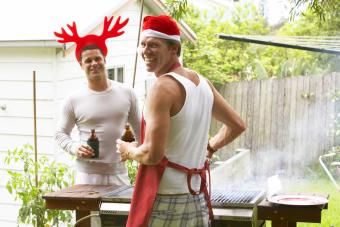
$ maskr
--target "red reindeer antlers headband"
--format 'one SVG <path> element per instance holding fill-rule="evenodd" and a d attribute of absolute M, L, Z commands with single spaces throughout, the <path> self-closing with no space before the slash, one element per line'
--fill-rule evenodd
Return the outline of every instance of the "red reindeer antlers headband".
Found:
<path fill-rule="evenodd" d="M 69 34 L 61 27 L 62 33 L 53 32 L 59 38 L 58 42 L 63 43 L 72 42 L 76 42 L 76 50 L 75 52 L 78 62 L 80 62 L 80 54 L 83 48 L 89 45 L 95 45 L 102 50 L 103 55 L 106 56 L 107 54 L 107 48 L 105 43 L 106 39 L 119 36 L 125 33 L 122 31 L 118 31 L 128 24 L 129 18 L 120 23 L 120 15 L 111 29 L 109 29 L 111 23 L 113 19 L 113 16 L 108 19 L 105 16 L 104 22 L 103 31 L 100 36 L 92 34 L 87 35 L 83 37 L 79 37 L 76 26 L 75 22 L 71 25 L 67 24 L 67 26 L 72 33 L 72 35 Z"/>

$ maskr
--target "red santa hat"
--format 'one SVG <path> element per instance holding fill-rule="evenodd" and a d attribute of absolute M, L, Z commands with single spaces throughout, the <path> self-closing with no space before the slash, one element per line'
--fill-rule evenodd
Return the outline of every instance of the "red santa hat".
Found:
<path fill-rule="evenodd" d="M 128 23 L 129 19 L 128 18 L 121 23 L 120 22 L 120 15 L 118 18 L 112 28 L 110 30 L 109 28 L 113 19 L 113 16 L 108 19 L 106 16 L 104 19 L 103 31 L 101 35 L 97 35 L 91 34 L 81 37 L 78 34 L 76 24 L 74 21 L 72 25 L 67 24 L 67 26 L 70 30 L 72 34 L 69 34 L 61 27 L 62 33 L 54 32 L 54 34 L 61 39 L 57 42 L 63 43 L 72 42 L 76 43 L 76 49 L 75 54 L 79 63 L 80 61 L 80 56 L 81 52 L 86 46 L 93 45 L 97 46 L 102 52 L 105 57 L 107 54 L 106 39 L 116 37 L 121 35 L 125 32 L 120 30 Z"/>
<path fill-rule="evenodd" d="M 166 39 L 175 41 L 180 42 L 180 30 L 176 22 L 172 17 L 165 15 L 160 15 L 158 16 L 148 16 L 144 17 L 143 22 L 143 24 L 141 36 L 144 37 L 153 37 Z"/>

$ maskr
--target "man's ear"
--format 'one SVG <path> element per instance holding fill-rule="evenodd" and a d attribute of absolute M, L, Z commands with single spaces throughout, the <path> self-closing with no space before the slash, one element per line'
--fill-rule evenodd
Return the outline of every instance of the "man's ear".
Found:
<path fill-rule="evenodd" d="M 174 44 L 176 45 L 171 45 L 172 50 L 177 57 L 177 53 L 179 48 L 179 44 Z"/>

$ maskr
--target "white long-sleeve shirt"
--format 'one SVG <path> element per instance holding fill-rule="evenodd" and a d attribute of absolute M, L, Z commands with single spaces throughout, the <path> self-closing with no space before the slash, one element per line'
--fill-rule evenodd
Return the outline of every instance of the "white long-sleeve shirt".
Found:
<path fill-rule="evenodd" d="M 140 135 L 140 114 L 138 106 L 138 102 L 135 93 L 132 89 L 125 85 L 111 80 L 111 85 L 107 90 L 99 92 L 93 91 L 86 86 L 70 95 L 63 102 L 55 135 L 55 140 L 61 148 L 73 155 L 80 144 L 85 144 L 90 135 L 91 129 L 95 129 L 99 142 L 99 159 L 77 158 L 76 162 L 77 169 L 82 172 L 94 174 L 116 174 L 126 172 L 126 168 L 123 162 L 120 162 L 120 156 L 116 152 L 116 141 L 124 132 L 126 121 L 131 125 L 138 142 Z M 75 125 L 78 127 L 80 141 L 76 141 L 70 137 L 71 132 Z"/>

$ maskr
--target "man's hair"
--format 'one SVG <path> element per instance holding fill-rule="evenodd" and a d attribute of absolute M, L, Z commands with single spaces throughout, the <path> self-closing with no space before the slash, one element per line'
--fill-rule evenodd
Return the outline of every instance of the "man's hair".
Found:
<path fill-rule="evenodd" d="M 91 44 L 86 46 L 80 51 L 80 61 L 82 61 L 82 53 L 87 50 L 93 50 L 98 49 L 100 51 L 103 56 L 104 56 L 103 51 L 95 44 Z"/>
<path fill-rule="evenodd" d="M 178 42 L 173 40 L 165 39 L 166 42 L 168 46 L 171 46 L 178 45 L 178 49 L 177 53 L 176 53 L 179 58 L 181 54 L 181 44 Z"/>

